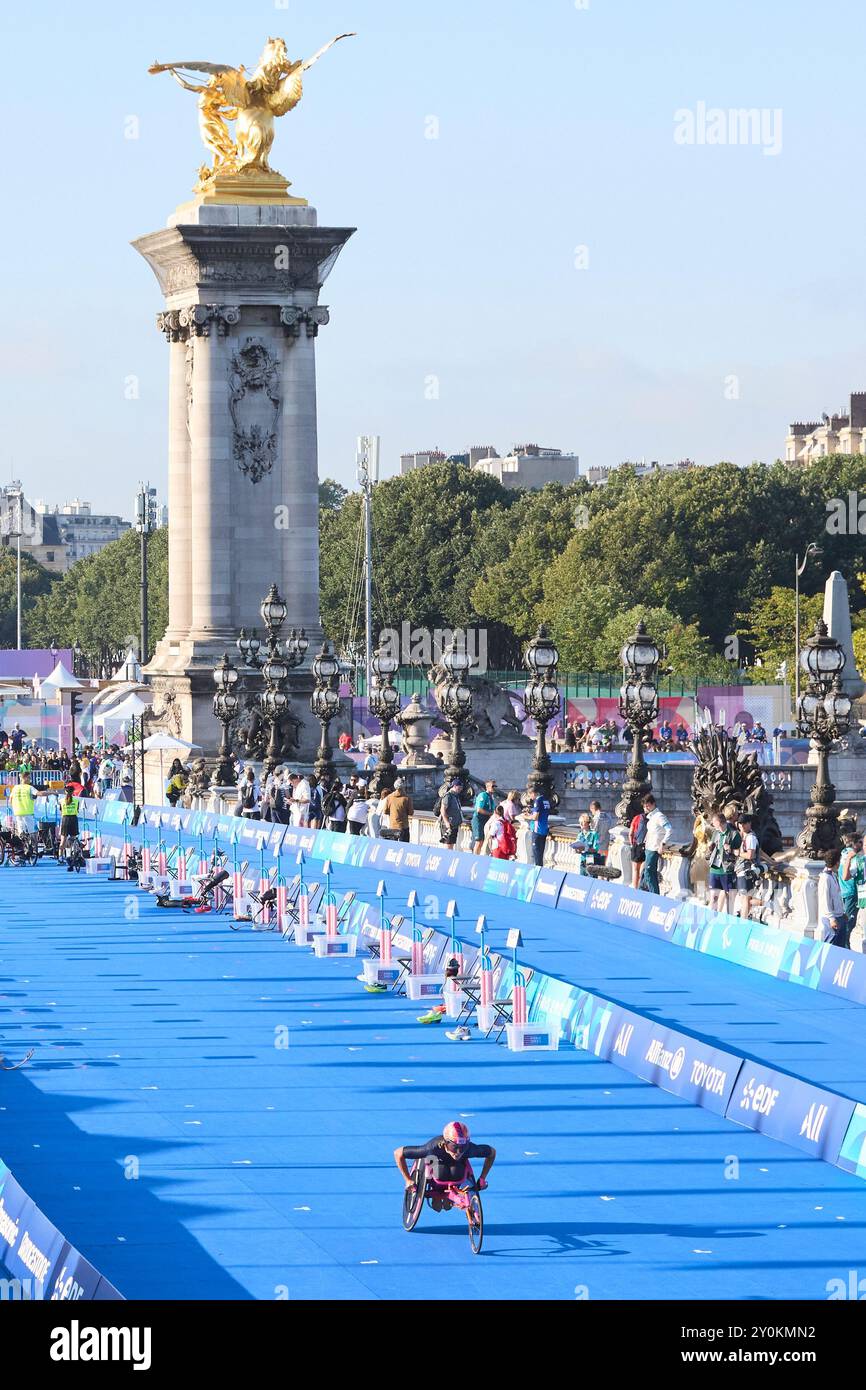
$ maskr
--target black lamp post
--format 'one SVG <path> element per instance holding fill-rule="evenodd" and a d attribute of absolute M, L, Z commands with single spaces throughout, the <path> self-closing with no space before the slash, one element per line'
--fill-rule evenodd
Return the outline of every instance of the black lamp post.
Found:
<path fill-rule="evenodd" d="M 452 738 L 449 763 L 446 769 L 445 785 L 450 786 L 453 781 L 459 781 L 464 792 L 468 781 L 465 771 L 466 759 L 462 744 L 461 728 L 472 714 L 472 692 L 466 681 L 474 663 L 463 645 L 455 646 L 452 642 L 442 654 L 441 665 L 433 671 L 439 678 L 435 688 L 438 707 L 451 726 Z"/>
<path fill-rule="evenodd" d="M 399 665 L 397 658 L 386 653 L 380 647 L 371 658 L 372 681 L 369 696 L 369 708 L 380 724 L 382 733 L 379 762 L 375 779 L 375 789 L 380 792 L 393 787 L 396 773 L 389 735 L 390 722 L 400 713 L 400 696 L 393 682 Z"/>
<path fill-rule="evenodd" d="M 329 738 L 329 725 L 342 706 L 337 683 L 340 675 L 340 663 L 326 638 L 321 649 L 312 662 L 312 671 L 316 684 L 310 699 L 310 710 L 320 722 L 322 729 L 321 740 L 315 764 L 315 773 L 321 782 L 328 784 L 332 781 L 334 771 L 333 756 Z"/>
<path fill-rule="evenodd" d="M 281 642 L 281 633 L 288 611 L 275 583 L 259 606 L 266 633 L 266 653 L 261 655 L 262 645 L 254 629 L 248 634 L 242 627 L 237 643 L 238 650 L 245 665 L 253 670 L 261 672 L 266 688 L 258 694 L 257 702 L 268 737 L 263 752 L 263 764 L 266 772 L 271 773 L 279 761 L 281 745 L 280 722 L 289 705 L 289 697 L 284 687 L 290 670 L 302 664 L 309 642 L 302 628 L 298 633 L 294 628 L 287 639 Z"/>
<path fill-rule="evenodd" d="M 811 748 L 817 752 L 817 771 L 804 821 L 804 827 L 797 839 L 797 850 L 813 858 L 840 846 L 838 822 L 839 810 L 835 804 L 835 788 L 829 776 L 829 758 L 832 742 L 847 732 L 850 722 L 851 700 L 843 691 L 840 678 L 846 661 L 845 654 L 836 639 L 830 636 L 824 620 L 819 620 L 814 633 L 805 643 L 799 658 L 799 664 L 808 680 L 807 688 L 799 699 L 797 711 L 798 721 L 808 734 Z"/>
<path fill-rule="evenodd" d="M 237 781 L 231 758 L 231 742 L 229 736 L 229 728 L 237 714 L 239 702 L 236 688 L 240 675 L 225 652 L 223 659 L 213 672 L 215 683 L 217 687 L 213 704 L 214 715 L 222 724 L 222 734 L 219 751 L 220 760 L 215 774 L 217 786 L 233 786 Z"/>
<path fill-rule="evenodd" d="M 536 742 L 533 765 L 528 778 L 525 800 L 532 801 L 539 795 L 544 795 L 555 809 L 558 802 L 554 787 L 550 757 L 547 748 L 546 737 L 548 725 L 557 715 L 562 704 L 556 681 L 559 654 L 542 623 L 524 655 L 524 664 L 531 675 L 524 692 L 525 712 L 536 722 Z"/>
<path fill-rule="evenodd" d="M 631 757 L 627 775 L 622 787 L 622 798 L 615 808 L 620 825 L 629 825 L 632 819 L 642 808 L 642 799 L 651 789 L 649 774 L 644 758 L 644 735 L 658 717 L 658 693 L 656 683 L 660 653 L 658 647 L 647 634 L 645 624 L 640 621 L 634 634 L 622 648 L 623 681 L 619 699 L 619 713 L 632 732 Z"/>

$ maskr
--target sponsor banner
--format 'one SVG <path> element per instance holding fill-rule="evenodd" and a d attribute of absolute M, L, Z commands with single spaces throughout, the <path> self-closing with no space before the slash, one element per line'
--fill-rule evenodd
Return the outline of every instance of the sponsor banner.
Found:
<path fill-rule="evenodd" d="M 837 1167 L 866 1179 L 866 1105 L 856 1104 L 852 1116 L 845 1134 L 837 1161 Z"/>
<path fill-rule="evenodd" d="M 565 871 L 555 869 L 539 868 L 532 889 L 531 899 L 532 904 L 553 908 L 557 906 L 560 891 L 566 876 Z"/>
<path fill-rule="evenodd" d="M 607 920 L 623 925 L 659 939 L 672 939 L 680 914 L 680 903 L 672 899 L 635 890 L 629 887 L 608 885 L 613 893 Z"/>
<path fill-rule="evenodd" d="M 590 892 L 593 886 L 593 879 L 569 872 L 565 876 L 559 892 L 558 907 L 581 916 L 587 916 L 587 905 Z"/>
<path fill-rule="evenodd" d="M 348 835 L 348 849 L 346 862 L 352 867 L 362 867 L 366 861 L 372 841 L 368 837 Z"/>
<path fill-rule="evenodd" d="M 327 832 L 317 832 L 304 827 L 284 826 L 283 852 L 290 852 L 295 855 L 302 850 L 308 858 L 320 858 L 321 856 L 313 852 L 318 835 Z"/>
<path fill-rule="evenodd" d="M 4 1163 L 0 1159 L 0 1279 L 17 1281 L 14 1286 L 3 1285 L 3 1296 L 38 1301 L 73 1301 L 100 1298 L 120 1299 L 120 1295 L 60 1233 L 26 1194 Z"/>
<path fill-rule="evenodd" d="M 527 982 L 527 1017 L 532 1022 L 543 1022 L 562 1039 L 573 1041 L 575 1016 L 585 992 L 575 985 L 534 972 Z M 512 972 L 509 966 L 508 980 L 510 985 Z"/>
<path fill-rule="evenodd" d="M 457 867 L 452 877 L 452 881 L 457 885 L 483 892 L 490 866 L 498 862 L 490 859 L 486 856 L 476 855 L 460 851 Z M 514 865 L 509 864 L 509 868 L 514 869 Z"/>
<path fill-rule="evenodd" d="M 662 1089 L 721 1115 L 725 1114 L 742 1062 L 741 1058 L 705 1043 L 694 1037 L 665 1027 L 658 1022 L 623 1009 L 614 1014 L 609 1034 L 613 1039 L 609 1057 L 611 1061 Z"/>
<path fill-rule="evenodd" d="M 539 870 L 536 866 L 514 862 L 510 865 L 512 872 L 511 882 L 507 896 L 525 902 L 530 902 Z"/>
<path fill-rule="evenodd" d="M 756 1130 L 831 1163 L 836 1163 L 855 1109 L 854 1101 L 763 1065 L 745 1059 L 725 1114 L 734 1123 Z"/>
<path fill-rule="evenodd" d="M 597 1056 L 605 1060 L 609 1058 L 614 1039 L 611 1036 L 611 1024 L 617 1009 L 611 1002 L 582 990 L 577 1001 L 571 1019 L 571 1028 L 574 1045 L 583 1050 L 591 1051 Z"/>
<path fill-rule="evenodd" d="M 859 1003 L 866 1003 L 866 955 L 824 943 L 825 954 L 820 967 L 820 982 L 817 987 L 826 992 L 848 997 Z"/>
<path fill-rule="evenodd" d="M 454 881 L 458 870 L 461 857 L 460 852 L 445 848 L 431 847 L 427 851 L 423 871 L 424 875 L 445 882 Z"/>
<path fill-rule="evenodd" d="M 483 886 L 483 892 L 494 894 L 505 897 L 509 894 L 513 877 L 513 864 L 507 861 L 491 859 Z"/>
<path fill-rule="evenodd" d="M 724 913 L 719 913 L 694 902 L 685 902 L 681 905 L 679 922 L 673 936 L 675 943 L 691 949 L 739 964 L 747 964 L 746 952 L 751 925 L 743 920 Z"/>

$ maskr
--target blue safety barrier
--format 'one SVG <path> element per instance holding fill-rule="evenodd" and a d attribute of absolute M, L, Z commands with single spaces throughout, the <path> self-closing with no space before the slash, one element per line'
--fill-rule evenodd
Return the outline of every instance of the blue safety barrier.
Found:
<path fill-rule="evenodd" d="M 0 1266 L 11 1279 L 18 1282 L 19 1297 L 37 1301 L 122 1300 L 122 1295 L 70 1244 L 27 1195 L 4 1162 L 0 1159 Z M 14 1291 L 6 1297 L 16 1297 Z"/>

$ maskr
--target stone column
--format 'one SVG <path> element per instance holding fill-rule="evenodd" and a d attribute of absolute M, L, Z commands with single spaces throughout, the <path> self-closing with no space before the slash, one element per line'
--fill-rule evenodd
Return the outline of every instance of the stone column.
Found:
<path fill-rule="evenodd" d="M 292 596 L 292 621 L 304 626 L 312 640 L 319 638 L 319 568 L 317 425 L 315 342 L 320 326 L 328 323 L 329 315 L 325 306 L 290 307 L 280 309 L 280 321 L 286 336 L 286 349 L 283 360 L 282 484 L 291 530 L 291 544 L 282 548 L 282 590 Z"/>
<path fill-rule="evenodd" d="M 190 636 L 193 641 L 234 641 L 235 633 L 232 622 L 232 513 L 229 465 L 231 452 L 228 401 L 228 372 L 227 331 L 239 322 L 240 314 L 236 307 L 196 305 L 180 311 L 194 341 L 190 424 L 191 617 Z"/>
<path fill-rule="evenodd" d="M 191 625 L 190 469 L 189 403 L 191 380 L 191 357 L 194 339 L 180 322 L 180 311 L 174 310 L 157 315 L 157 325 L 169 341 L 170 363 L 168 415 L 169 450 L 168 505 L 171 520 L 168 550 L 169 585 L 169 621 L 164 640 L 170 644 L 186 637 Z"/>

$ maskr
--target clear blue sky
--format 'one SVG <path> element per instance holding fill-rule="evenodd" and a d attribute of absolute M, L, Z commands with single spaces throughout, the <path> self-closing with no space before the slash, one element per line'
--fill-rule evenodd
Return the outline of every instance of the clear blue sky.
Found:
<path fill-rule="evenodd" d="M 75 493 L 127 514 L 138 476 L 165 484 L 167 354 L 153 321 L 160 304 L 156 281 L 128 242 L 159 227 L 189 192 L 201 157 L 194 104 L 168 77 L 147 76 L 150 61 L 197 58 L 254 64 L 266 36 L 280 34 L 299 57 L 342 30 L 359 30 L 310 72 L 302 105 L 280 123 L 272 161 L 318 209 L 320 222 L 358 227 L 325 289 L 333 320 L 319 337 L 320 474 L 352 480 L 356 434 L 380 432 L 386 473 L 406 449 L 531 441 L 579 451 L 583 466 L 631 457 L 768 460 L 781 453 L 787 422 L 842 407 L 851 389 L 866 388 L 863 313 L 864 216 L 862 66 L 866 25 L 862 0 L 590 0 L 586 10 L 569 0 L 437 0 L 288 0 L 288 4 L 151 0 L 145 5 L 50 3 L 7 10 L 2 345 L 3 477 L 21 476 L 30 495 L 59 500 Z M 782 108 L 782 151 L 773 158 L 754 146 L 682 146 L 674 142 L 674 112 L 709 106 Z M 140 378 L 139 400 L 123 398 L 128 376 Z M 425 399 L 426 377 L 439 377 L 439 400 Z M 575 269 L 575 247 L 588 247 L 589 268 Z M 141 123 L 138 140 L 123 138 L 130 115 Z M 739 399 L 725 399 L 727 377 L 739 378 Z M 424 138 L 429 116 L 439 118 L 439 139 Z"/>

